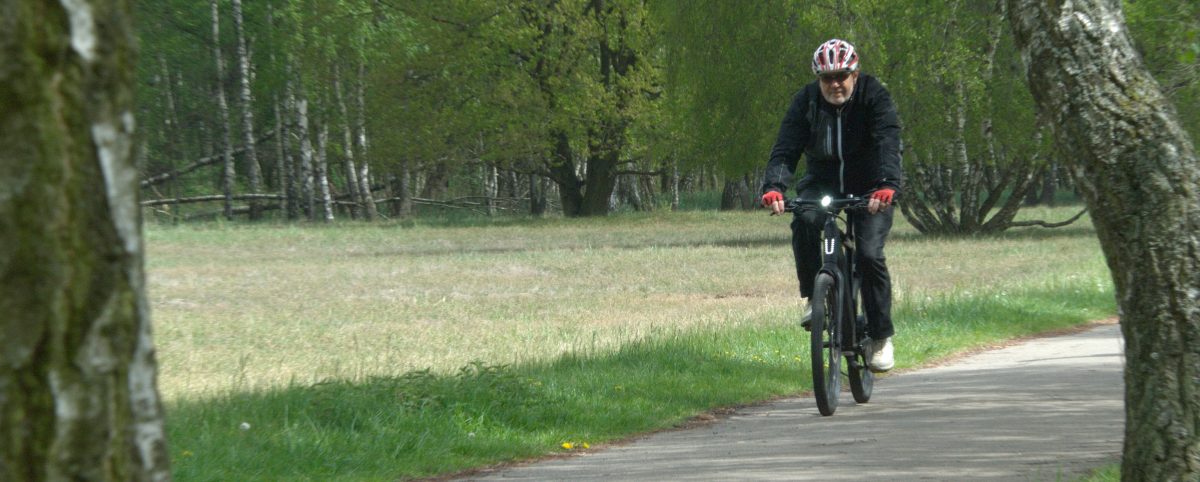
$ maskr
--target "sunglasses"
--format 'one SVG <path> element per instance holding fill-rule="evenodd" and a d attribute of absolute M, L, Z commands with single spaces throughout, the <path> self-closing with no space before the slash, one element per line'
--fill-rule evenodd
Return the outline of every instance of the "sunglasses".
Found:
<path fill-rule="evenodd" d="M 848 72 L 839 72 L 837 73 L 823 74 L 818 77 L 822 82 L 827 83 L 842 82 L 846 80 L 851 74 Z"/>

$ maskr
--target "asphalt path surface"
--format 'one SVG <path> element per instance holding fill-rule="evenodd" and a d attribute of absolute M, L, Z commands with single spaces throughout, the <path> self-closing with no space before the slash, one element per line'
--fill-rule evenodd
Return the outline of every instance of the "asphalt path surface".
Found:
<path fill-rule="evenodd" d="M 465 477 L 469 480 L 902 480 L 1070 481 L 1119 458 L 1124 425 L 1122 368 L 1123 348 L 1117 324 L 1101 324 L 1077 333 L 1035 339 L 957 359 L 948 364 L 877 378 L 871 403 L 857 405 L 846 391 L 835 416 L 821 417 L 811 397 L 794 398 L 741 409 L 708 425 L 654 434 L 582 454 L 482 472 Z"/>

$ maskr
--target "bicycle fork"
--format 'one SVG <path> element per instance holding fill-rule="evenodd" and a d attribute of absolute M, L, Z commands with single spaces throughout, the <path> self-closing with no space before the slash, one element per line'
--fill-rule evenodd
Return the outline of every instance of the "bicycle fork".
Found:
<path fill-rule="evenodd" d="M 866 359 L 860 342 L 865 331 L 865 320 L 858 310 L 858 297 L 861 281 L 854 262 L 855 245 L 854 240 L 852 213 L 848 213 L 846 233 L 837 227 L 836 216 L 830 214 L 824 225 L 822 240 L 822 266 L 821 271 L 830 274 L 838 287 L 838 302 L 841 307 L 841 340 L 830 341 L 839 345 L 841 351 L 847 354 L 846 358 L 852 369 L 862 369 L 858 365 L 860 359 Z"/>

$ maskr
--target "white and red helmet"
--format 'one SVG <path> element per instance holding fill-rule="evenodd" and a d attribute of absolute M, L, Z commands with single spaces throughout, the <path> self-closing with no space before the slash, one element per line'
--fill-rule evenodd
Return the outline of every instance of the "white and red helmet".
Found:
<path fill-rule="evenodd" d="M 855 72 L 859 66 L 859 58 L 853 46 L 848 42 L 838 39 L 832 39 L 821 44 L 813 54 L 812 71 L 817 75 L 840 72 Z"/>

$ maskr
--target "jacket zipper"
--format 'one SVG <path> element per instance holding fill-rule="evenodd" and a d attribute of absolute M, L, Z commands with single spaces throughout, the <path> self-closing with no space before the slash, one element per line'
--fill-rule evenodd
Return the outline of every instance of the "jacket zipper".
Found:
<path fill-rule="evenodd" d="M 844 182 L 845 164 L 842 151 L 842 110 L 840 107 L 837 111 L 837 128 L 838 126 L 837 135 L 837 156 L 840 164 L 839 175 L 840 193 L 844 195 L 846 191 Z"/>

